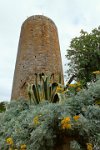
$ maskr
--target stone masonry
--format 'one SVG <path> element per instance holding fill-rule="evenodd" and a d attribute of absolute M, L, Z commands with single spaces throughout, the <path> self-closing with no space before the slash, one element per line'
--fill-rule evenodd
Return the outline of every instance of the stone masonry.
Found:
<path fill-rule="evenodd" d="M 61 75 L 62 84 L 64 82 L 63 79 L 62 63 L 61 59 L 60 48 L 59 43 L 57 30 L 56 26 L 52 20 L 44 16 L 40 15 L 35 15 L 37 16 L 32 16 L 25 20 L 25 21 L 22 25 L 19 43 L 18 50 L 17 58 L 16 63 L 14 76 L 13 83 L 12 94 L 11 99 L 18 99 L 23 98 L 27 99 L 27 90 L 26 92 L 27 83 L 34 83 L 35 75 L 35 73 L 40 74 L 38 73 L 43 73 L 47 75 L 55 74 L 54 75 L 54 81 L 57 81 L 58 83 L 60 73 Z"/>

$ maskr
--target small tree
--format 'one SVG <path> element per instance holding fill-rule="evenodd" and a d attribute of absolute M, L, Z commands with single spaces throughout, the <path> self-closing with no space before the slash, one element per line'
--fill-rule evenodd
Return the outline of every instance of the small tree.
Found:
<path fill-rule="evenodd" d="M 67 54 L 66 56 L 69 61 L 68 65 L 69 67 L 69 69 L 67 71 L 68 75 L 74 74 L 76 75 L 76 79 L 82 81 L 85 85 L 88 81 L 89 83 L 92 79 L 92 72 L 98 70 L 100 70 L 100 27 L 93 29 L 91 33 L 88 33 L 82 30 L 81 29 L 80 36 L 78 37 L 73 38 L 70 44 L 70 49 L 67 50 Z"/>

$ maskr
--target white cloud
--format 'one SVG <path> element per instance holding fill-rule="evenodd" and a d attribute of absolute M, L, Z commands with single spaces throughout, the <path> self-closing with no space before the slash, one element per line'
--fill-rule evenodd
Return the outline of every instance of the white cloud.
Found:
<path fill-rule="evenodd" d="M 10 99 L 11 89 L 12 83 L 15 64 L 17 51 L 18 44 L 21 26 L 21 25 L 26 18 L 33 15 L 38 14 L 42 14 L 49 17 L 54 21 L 57 26 L 59 35 L 59 38 L 62 56 L 63 62 L 63 66 L 65 62 L 66 62 L 65 57 L 66 50 L 68 47 L 72 38 L 79 35 L 80 30 L 83 29 L 87 31 L 91 31 L 94 28 L 99 26 L 100 22 L 100 16 L 99 18 L 100 10 L 100 0 L 48 0 L 16 0 L 18 1 L 10 0 L 11 1 L 4 0 L 0 0 L 0 100 L 5 100 Z"/>

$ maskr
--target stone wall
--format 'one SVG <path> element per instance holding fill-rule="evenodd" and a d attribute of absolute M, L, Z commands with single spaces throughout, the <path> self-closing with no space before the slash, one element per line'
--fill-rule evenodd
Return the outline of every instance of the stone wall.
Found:
<path fill-rule="evenodd" d="M 53 21 L 50 19 L 44 16 L 38 15 L 35 16 L 32 16 L 27 19 L 23 24 L 21 30 L 20 38 L 19 42 L 17 58 L 16 63 L 14 76 L 13 83 L 12 94 L 11 99 L 18 99 L 22 97 L 27 99 L 27 94 L 26 89 L 27 83 L 32 83 L 34 82 L 35 74 L 34 76 L 35 73 L 39 74 L 40 73 L 44 73 L 48 75 L 52 75 L 50 74 L 54 73 L 54 80 L 58 82 L 59 74 L 61 74 L 62 84 L 63 82 L 63 77 L 62 64 L 60 50 L 59 42 L 58 37 L 57 29 Z"/>

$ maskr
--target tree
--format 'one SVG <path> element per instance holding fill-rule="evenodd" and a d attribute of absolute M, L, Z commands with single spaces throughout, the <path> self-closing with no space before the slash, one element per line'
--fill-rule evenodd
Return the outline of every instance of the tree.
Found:
<path fill-rule="evenodd" d="M 82 30 L 81 29 L 80 36 L 78 37 L 73 38 L 70 44 L 70 49 L 67 50 L 67 52 L 66 56 L 69 61 L 68 65 L 69 67 L 69 69 L 67 71 L 68 75 L 76 74 L 76 79 L 82 81 L 85 85 L 88 81 L 89 83 L 92 79 L 92 72 L 98 70 L 100 70 L 100 27 L 99 27 L 92 30 L 91 33 L 88 33 Z"/>

